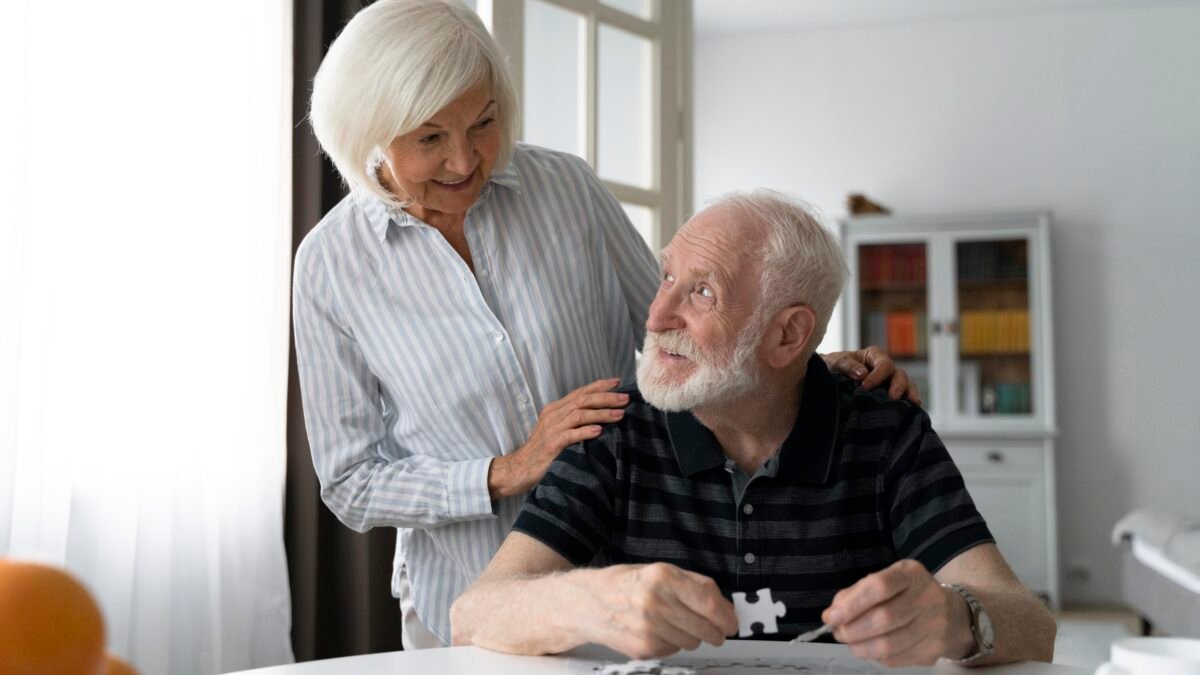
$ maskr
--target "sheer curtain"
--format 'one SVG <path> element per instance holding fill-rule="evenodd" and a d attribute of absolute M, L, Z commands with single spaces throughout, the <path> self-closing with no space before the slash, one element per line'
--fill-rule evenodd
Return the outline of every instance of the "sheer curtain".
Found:
<path fill-rule="evenodd" d="M 107 621 L 109 646 L 147 674 L 221 672 L 290 661 L 288 588 L 282 537 L 291 227 L 290 192 L 291 1 L 287 0 L 208 0 L 204 2 L 4 0 L 0 5 L 0 390 L 0 555 L 47 561 L 75 572 L 96 595 Z"/>

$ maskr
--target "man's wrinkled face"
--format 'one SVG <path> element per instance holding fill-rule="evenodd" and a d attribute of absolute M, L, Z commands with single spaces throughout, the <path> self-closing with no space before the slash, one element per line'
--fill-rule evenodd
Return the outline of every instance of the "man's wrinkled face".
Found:
<path fill-rule="evenodd" d="M 762 377 L 757 352 L 766 325 L 751 325 L 759 299 L 760 264 L 751 253 L 757 251 L 758 228 L 739 228 L 736 215 L 727 209 L 713 208 L 698 214 L 682 228 L 662 253 L 662 276 L 659 290 L 650 308 L 643 354 L 638 370 L 638 386 L 646 400 L 659 409 L 675 411 L 723 404 L 744 397 L 758 386 Z"/>

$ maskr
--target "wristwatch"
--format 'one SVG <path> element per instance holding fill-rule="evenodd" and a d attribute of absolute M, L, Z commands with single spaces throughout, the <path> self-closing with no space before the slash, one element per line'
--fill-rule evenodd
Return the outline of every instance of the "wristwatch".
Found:
<path fill-rule="evenodd" d="M 940 584 L 944 587 L 953 590 L 962 596 L 968 607 L 970 618 L 970 629 L 977 645 L 977 651 L 965 658 L 950 660 L 955 664 L 965 664 L 989 656 L 994 653 L 995 632 L 991 619 L 975 595 L 965 588 L 956 584 Z"/>

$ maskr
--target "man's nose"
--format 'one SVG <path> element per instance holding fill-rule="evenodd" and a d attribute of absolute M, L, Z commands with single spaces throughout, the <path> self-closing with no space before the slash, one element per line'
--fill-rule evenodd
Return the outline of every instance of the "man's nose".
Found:
<path fill-rule="evenodd" d="M 684 324 L 678 310 L 679 303 L 670 290 L 660 290 L 654 299 L 650 307 L 646 324 L 647 330 L 651 332 L 663 332 L 663 331 L 683 328 Z"/>

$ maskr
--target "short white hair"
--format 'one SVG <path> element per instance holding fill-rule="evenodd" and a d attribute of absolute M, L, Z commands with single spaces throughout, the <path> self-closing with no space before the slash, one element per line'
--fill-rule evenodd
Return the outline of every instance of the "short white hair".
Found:
<path fill-rule="evenodd" d="M 332 43 L 315 76 L 309 117 L 316 137 L 350 189 L 372 193 L 397 208 L 406 204 L 381 185 L 375 173 L 385 149 L 396 137 L 411 132 L 480 81 L 488 82 L 498 106 L 497 122 L 501 132 L 501 148 L 495 169 L 505 168 L 519 132 L 520 116 L 515 90 L 500 50 L 476 13 L 457 0 L 379 0 L 356 14 Z"/>
<path fill-rule="evenodd" d="M 824 336 L 833 310 L 842 292 L 849 275 L 848 267 L 836 236 L 823 224 L 820 214 L 812 205 L 780 192 L 761 188 L 750 192 L 736 192 L 725 195 L 713 202 L 710 208 L 726 209 L 736 216 L 747 219 L 746 226 L 759 228 L 761 233 L 759 255 L 762 264 L 759 301 L 751 324 L 764 329 L 767 321 L 783 308 L 797 304 L 809 305 L 818 319 L 814 335 L 808 350 L 813 352 Z"/>

